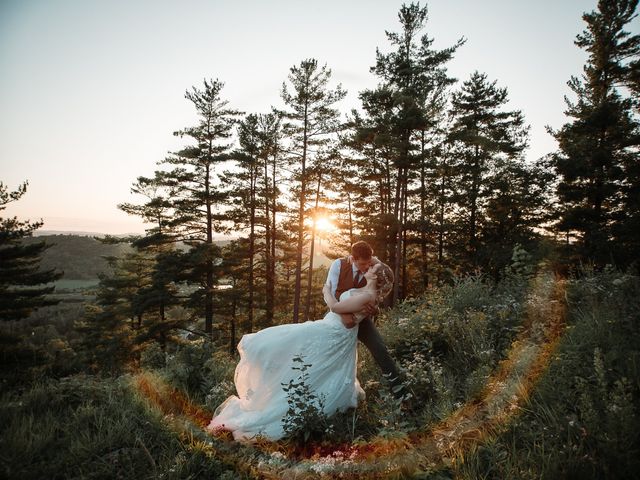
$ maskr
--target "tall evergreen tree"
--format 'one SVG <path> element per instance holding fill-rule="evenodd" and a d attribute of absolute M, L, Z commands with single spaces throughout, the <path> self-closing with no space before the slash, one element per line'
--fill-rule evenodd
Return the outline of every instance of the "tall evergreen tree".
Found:
<path fill-rule="evenodd" d="M 259 116 L 258 120 L 263 149 L 263 168 L 262 183 L 264 214 L 263 219 L 265 230 L 265 323 L 269 325 L 273 324 L 276 294 L 275 289 L 277 280 L 276 265 L 277 256 L 276 249 L 276 243 L 278 235 L 277 214 L 284 209 L 278 201 L 281 192 L 279 186 L 281 174 L 280 172 L 282 151 L 281 145 L 282 127 L 282 119 L 276 111 L 268 114 Z"/>
<path fill-rule="evenodd" d="M 89 365 L 96 371 L 115 373 L 121 372 L 125 365 L 132 360 L 132 355 L 136 347 L 135 335 L 141 331 L 145 312 L 138 308 L 136 299 L 141 289 L 148 285 L 152 260 L 136 251 L 125 255 L 121 258 L 113 257 L 106 258 L 113 273 L 100 275 L 100 282 L 97 288 L 95 301 L 87 306 L 84 316 L 77 326 L 78 330 L 82 335 L 82 342 Z"/>
<path fill-rule="evenodd" d="M 263 115 L 250 114 L 238 125 L 239 150 L 232 155 L 235 162 L 234 169 L 224 172 L 223 183 L 227 185 L 231 207 L 227 213 L 234 231 L 248 231 L 247 254 L 248 262 L 248 286 L 245 290 L 248 314 L 248 330 L 253 330 L 256 308 L 264 309 L 265 322 L 268 326 L 273 322 L 276 272 L 276 262 L 275 241 L 278 228 L 276 214 L 280 208 L 277 202 L 279 190 L 278 183 L 280 156 L 280 120 L 275 112 Z M 255 288 L 258 282 L 265 286 L 263 291 Z"/>
<path fill-rule="evenodd" d="M 21 240 L 32 236 L 33 232 L 42 226 L 42 222 L 19 221 L 17 217 L 7 218 L 0 217 L 0 320 L 19 320 L 29 316 L 32 311 L 38 308 L 50 305 L 54 305 L 59 302 L 47 296 L 54 291 L 55 286 L 50 284 L 62 277 L 62 272 L 57 272 L 53 269 L 43 271 L 39 269 L 42 254 L 49 246 L 44 242 L 25 244 Z M 9 191 L 6 185 L 0 181 L 0 213 L 11 202 L 18 200 L 26 193 L 28 182 L 24 182 L 16 191 Z"/>
<path fill-rule="evenodd" d="M 561 203 L 558 227 L 561 232 L 575 237 L 579 256 L 601 265 L 608 262 L 637 260 L 640 243 L 640 174 L 638 151 L 640 132 L 637 114 L 637 73 L 640 55 L 640 35 L 631 36 L 625 29 L 636 15 L 638 0 L 600 0 L 596 11 L 582 15 L 587 27 L 576 39 L 575 44 L 589 53 L 582 77 L 572 77 L 568 84 L 576 98 L 575 102 L 566 98 L 567 108 L 566 113 L 572 120 L 553 133 L 559 145 L 559 150 L 555 156 L 555 168 L 560 177 L 557 193 Z M 630 95 L 621 89 L 622 85 L 630 88 Z"/>
<path fill-rule="evenodd" d="M 451 109 L 453 122 L 450 140 L 454 145 L 454 154 L 456 158 L 457 204 L 460 209 L 461 223 L 466 239 L 466 259 L 472 267 L 479 264 L 478 253 L 480 246 L 480 233 L 487 203 L 493 194 L 489 179 L 495 172 L 496 162 L 503 160 L 523 162 L 521 154 L 527 145 L 528 131 L 521 112 L 503 110 L 508 101 L 508 93 L 506 88 L 497 88 L 497 81 L 490 82 L 485 74 L 474 72 L 458 91 L 453 94 Z"/>
<path fill-rule="evenodd" d="M 336 103 L 345 97 L 346 93 L 339 84 L 333 91 L 328 86 L 332 71 L 325 66 L 319 67 L 316 59 L 308 59 L 291 68 L 288 78 L 290 86 L 283 82 L 281 96 L 287 108 L 282 114 L 284 119 L 284 133 L 289 137 L 291 144 L 288 149 L 290 160 L 295 169 L 294 178 L 296 186 L 293 190 L 296 196 L 297 238 L 296 265 L 293 305 L 293 322 L 299 322 L 302 286 L 303 252 L 305 243 L 305 220 L 307 216 L 307 205 L 310 193 L 309 182 L 309 171 L 315 160 L 319 149 L 335 138 L 340 127 L 339 112 L 335 107 Z"/>
<path fill-rule="evenodd" d="M 513 250 L 518 243 L 528 251 L 533 251 L 545 225 L 549 223 L 549 213 L 552 203 L 551 197 L 554 175 L 546 158 L 534 162 L 520 162 L 502 159 L 498 160 L 494 167 L 494 171 L 487 181 L 493 194 L 487 199 L 486 208 L 484 212 L 485 219 L 480 234 L 480 246 L 478 254 L 478 262 L 482 268 L 497 277 L 511 261 Z"/>
<path fill-rule="evenodd" d="M 154 178 L 138 177 L 130 192 L 142 196 L 146 199 L 143 204 L 122 203 L 117 207 L 129 214 L 138 216 L 150 225 L 144 236 L 133 240 L 131 244 L 141 252 L 138 252 L 151 262 L 150 269 L 153 280 L 140 294 L 140 302 L 145 304 L 145 310 L 149 309 L 152 305 L 156 307 L 160 321 L 165 321 L 165 309 L 170 305 L 178 303 L 175 283 L 175 271 L 176 257 L 180 256 L 176 249 L 176 241 L 175 234 L 171 228 L 172 217 L 171 200 L 164 184 L 164 172 L 156 171 Z M 167 268 L 170 264 L 174 266 L 171 271 Z M 106 239 L 102 241 L 111 241 Z"/>
<path fill-rule="evenodd" d="M 426 167 L 429 140 L 432 132 L 438 125 L 445 102 L 445 91 L 455 80 L 447 75 L 446 64 L 465 40 L 460 39 L 455 45 L 443 50 L 432 50 L 433 39 L 425 35 L 419 36 L 427 21 L 427 6 L 421 7 L 419 3 L 401 6 L 398 16 L 402 29 L 400 33 L 386 32 L 393 51 L 384 54 L 377 50 L 376 63 L 370 70 L 380 78 L 382 83 L 376 90 L 363 92 L 361 96 L 365 110 L 370 115 L 374 113 L 378 119 L 386 119 L 385 125 L 378 120 L 367 130 L 375 134 L 371 139 L 379 144 L 384 143 L 394 171 L 387 177 L 392 179 L 392 208 L 389 212 L 393 218 L 392 232 L 393 248 L 388 248 L 393 263 L 397 281 L 394 285 L 393 302 L 406 294 L 406 273 L 410 218 L 409 210 L 414 210 L 409 196 L 419 195 L 419 214 L 413 222 L 413 229 L 419 230 L 421 247 L 425 254 L 422 258 L 423 276 L 426 269 L 427 182 Z M 416 189 L 411 185 L 417 178 L 420 186 Z"/>
<path fill-rule="evenodd" d="M 221 224 L 224 216 L 217 208 L 225 198 L 224 190 L 220 186 L 215 167 L 228 160 L 231 146 L 230 140 L 240 112 L 227 108 L 228 102 L 221 99 L 221 91 L 224 84 L 217 80 L 209 81 L 205 80 L 202 90 L 194 87 L 184 95 L 194 106 L 198 115 L 197 125 L 175 132 L 175 135 L 191 139 L 193 143 L 161 162 L 172 169 L 164 173 L 164 185 L 170 189 L 174 216 L 172 227 L 176 233 L 176 239 L 182 241 L 192 249 L 187 258 L 193 263 L 185 270 L 194 274 L 189 281 L 198 287 L 189 302 L 195 306 L 203 306 L 206 332 L 211 335 L 213 323 L 213 299 L 217 258 L 220 254 L 219 249 L 214 244 L 213 233 L 222 229 Z"/>
<path fill-rule="evenodd" d="M 235 170 L 224 172 L 223 181 L 229 189 L 229 198 L 234 206 L 228 213 L 229 218 L 233 221 L 234 229 L 248 230 L 248 245 L 247 258 L 248 262 L 247 309 L 248 332 L 253 331 L 254 317 L 256 308 L 255 295 L 256 291 L 255 282 L 257 271 L 256 267 L 258 255 L 257 242 L 259 222 L 258 215 L 264 201 L 259 190 L 259 184 L 264 172 L 263 166 L 265 155 L 258 124 L 258 115 L 251 114 L 238 124 L 238 134 L 240 150 L 234 153 Z"/>

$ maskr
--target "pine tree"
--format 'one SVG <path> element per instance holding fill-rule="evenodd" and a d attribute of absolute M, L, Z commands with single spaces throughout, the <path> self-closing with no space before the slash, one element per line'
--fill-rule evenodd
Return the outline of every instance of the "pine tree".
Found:
<path fill-rule="evenodd" d="M 509 263 L 515 247 L 519 245 L 529 251 L 533 251 L 545 225 L 549 223 L 549 212 L 552 206 L 551 189 L 553 185 L 554 175 L 545 157 L 537 161 L 529 163 L 500 159 L 495 163 L 493 173 L 487 180 L 489 187 L 493 193 L 487 200 L 486 208 L 484 213 L 485 221 L 480 233 L 480 247 L 478 253 L 478 263 L 486 271 L 490 272 L 497 278 Z"/>
<path fill-rule="evenodd" d="M 222 230 L 221 222 L 225 216 L 217 210 L 219 206 L 226 198 L 217 176 L 216 167 L 229 159 L 230 141 L 237 118 L 240 112 L 227 108 L 228 102 L 221 99 L 221 91 L 224 84 L 217 80 L 209 81 L 205 80 L 202 90 L 194 87 L 184 95 L 194 106 L 198 115 L 198 122 L 196 126 L 175 132 L 177 136 L 190 138 L 193 143 L 161 162 L 173 168 L 163 175 L 164 185 L 169 189 L 172 202 L 173 218 L 171 226 L 176 235 L 176 240 L 180 240 L 191 248 L 190 254 L 186 257 L 191 263 L 185 270 L 194 276 L 188 281 L 198 288 L 191 296 L 188 304 L 204 307 L 205 331 L 211 336 L 213 323 L 213 297 L 216 280 L 217 263 L 220 257 L 220 251 L 213 241 L 214 232 Z"/>
<path fill-rule="evenodd" d="M 248 247 L 247 256 L 248 263 L 247 308 L 248 332 L 253 331 L 254 319 L 256 307 L 255 297 L 256 289 L 254 280 L 258 272 L 256 268 L 258 253 L 257 243 L 259 234 L 257 230 L 259 226 L 258 213 L 265 201 L 259 190 L 259 182 L 263 179 L 265 158 L 266 155 L 258 125 L 258 115 L 251 114 L 238 124 L 238 134 L 240 150 L 234 153 L 235 167 L 233 171 L 226 171 L 223 176 L 223 183 L 227 185 L 229 198 L 229 202 L 235 207 L 230 210 L 227 215 L 232 222 L 235 231 L 248 229 Z"/>
<path fill-rule="evenodd" d="M 257 308 L 264 310 L 266 325 L 273 323 L 274 307 L 276 265 L 275 240 L 277 230 L 276 213 L 280 208 L 277 203 L 279 191 L 278 186 L 280 155 L 280 119 L 276 113 L 260 114 L 250 114 L 238 125 L 238 136 L 240 149 L 232 155 L 235 162 L 233 170 L 225 171 L 222 182 L 228 187 L 228 202 L 231 207 L 226 213 L 233 231 L 248 231 L 248 285 L 245 290 L 248 315 L 248 332 L 252 331 Z M 259 282 L 264 289 L 255 288 Z"/>
<path fill-rule="evenodd" d="M 41 256 L 49 246 L 44 242 L 25 244 L 21 240 L 32 236 L 33 232 L 42 226 L 42 222 L 19 221 L 17 217 L 7 218 L 0 217 L 0 320 L 18 320 L 28 317 L 32 311 L 41 307 L 57 304 L 59 301 L 47 296 L 54 291 L 55 287 L 52 283 L 62 277 L 63 273 L 52 270 L 41 271 L 39 267 Z M 0 211 L 4 210 L 9 203 L 18 200 L 26 193 L 28 182 L 24 182 L 16 191 L 9 191 L 6 185 L 0 181 Z"/>
<path fill-rule="evenodd" d="M 294 188 L 297 212 L 297 235 L 296 264 L 293 307 L 293 322 L 299 322 L 302 285 L 303 253 L 305 243 L 305 220 L 307 216 L 307 205 L 310 193 L 309 182 L 309 171 L 315 161 L 318 151 L 335 137 L 339 129 L 339 112 L 334 105 L 344 98 L 346 93 L 339 84 L 333 91 L 327 87 L 331 78 L 331 70 L 325 66 L 319 67 L 316 59 L 308 59 L 291 68 L 288 78 L 290 86 L 283 82 L 281 96 L 288 110 L 281 112 L 285 122 L 283 126 L 285 135 L 289 137 L 291 144 L 288 149 L 290 160 L 295 169 L 294 180 L 297 184 Z"/>
<path fill-rule="evenodd" d="M 119 258 L 110 256 L 107 260 L 113 273 L 109 275 L 101 275 L 97 289 L 95 301 L 87 306 L 85 314 L 77 327 L 82 336 L 82 342 L 88 362 L 94 371 L 117 373 L 121 372 L 125 365 L 132 360 L 136 344 L 135 337 L 137 332 L 141 330 L 145 312 L 137 308 L 135 299 L 141 289 L 148 285 L 151 260 L 136 251 Z"/>
<path fill-rule="evenodd" d="M 507 88 L 497 88 L 497 82 L 488 80 L 486 75 L 475 71 L 468 80 L 464 82 L 460 90 L 453 94 L 451 112 L 453 123 L 449 139 L 453 146 L 455 156 L 457 203 L 461 213 L 461 223 L 466 239 L 466 259 L 472 267 L 478 266 L 479 262 L 480 234 L 487 202 L 493 194 L 490 185 L 489 179 L 494 172 L 494 166 L 499 160 L 523 161 L 521 154 L 527 145 L 528 129 L 524 124 L 524 119 L 521 111 L 508 111 L 502 110 L 508 101 Z"/>
<path fill-rule="evenodd" d="M 276 249 L 276 241 L 278 236 L 277 213 L 284 210 L 278 201 L 281 192 L 279 186 L 281 173 L 280 173 L 282 150 L 281 146 L 282 126 L 282 118 L 276 111 L 268 114 L 259 116 L 258 120 L 260 133 L 262 140 L 264 158 L 263 163 L 262 188 L 264 199 L 265 255 L 265 323 L 269 326 L 273 323 L 275 306 L 277 274 L 276 269 L 277 256 Z"/>
<path fill-rule="evenodd" d="M 637 94 L 638 64 L 640 56 L 640 35 L 631 36 L 624 29 L 636 15 L 638 0 L 599 0 L 597 10 L 583 15 L 587 28 L 576 38 L 575 44 L 589 53 L 582 78 L 572 77 L 568 84 L 576 98 L 575 102 L 566 98 L 567 114 L 572 120 L 553 133 L 559 145 L 559 150 L 555 156 L 555 168 L 560 177 L 557 193 L 561 203 L 558 230 L 575 238 L 578 256 L 600 265 L 617 261 L 625 262 L 637 259 L 640 246 L 640 174 L 638 150 L 640 132 L 637 115 Z M 622 86 L 630 87 L 630 95 L 626 96 Z"/>
<path fill-rule="evenodd" d="M 228 283 L 226 288 L 220 291 L 217 300 L 217 311 L 226 319 L 224 327 L 220 328 L 221 332 L 227 335 L 228 341 L 228 350 L 230 354 L 236 354 L 237 339 L 240 335 L 242 312 L 241 305 L 246 303 L 248 284 L 247 266 L 248 254 L 248 242 L 246 238 L 241 238 L 230 242 L 222 248 L 222 254 L 223 262 L 221 267 L 223 276 Z M 251 334 L 252 328 L 245 326 L 244 330 Z"/>
<path fill-rule="evenodd" d="M 165 321 L 165 309 L 170 305 L 177 304 L 175 281 L 175 267 L 172 272 L 167 271 L 167 266 L 176 263 L 171 260 L 179 255 L 176 251 L 176 236 L 171 227 L 172 219 L 171 200 L 164 184 L 164 172 L 156 171 L 154 178 L 139 177 L 132 187 L 131 192 L 146 198 L 145 202 L 141 204 L 122 203 L 117 207 L 129 214 L 138 216 L 151 225 L 143 237 L 132 240 L 132 246 L 136 248 L 148 258 L 153 264 L 150 268 L 153 282 L 139 295 L 147 300 L 140 300 L 145 304 L 147 311 L 152 304 L 156 307 L 160 321 Z M 113 239 L 117 242 L 122 240 Z"/>
<path fill-rule="evenodd" d="M 443 50 L 432 50 L 433 39 L 425 35 L 419 36 L 427 21 L 427 6 L 421 7 L 419 3 L 401 6 L 398 16 L 402 29 L 400 33 L 385 32 L 393 50 L 389 53 L 376 52 L 376 65 L 370 68 L 380 79 L 381 83 L 376 90 L 362 92 L 363 108 L 373 120 L 363 133 L 376 143 L 380 152 L 391 164 L 393 171 L 386 173 L 386 178 L 390 181 L 392 205 L 384 219 L 393 221 L 389 228 L 393 243 L 386 248 L 393 263 L 396 279 L 393 298 L 394 302 L 403 297 L 407 290 L 407 260 L 411 230 L 418 230 L 421 250 L 422 276 L 426 280 L 427 208 L 427 156 L 432 135 L 441 120 L 441 113 L 444 109 L 447 89 L 455 80 L 448 76 L 445 65 L 464 42 L 461 38 L 455 45 Z M 411 215 L 412 197 L 418 194 L 418 215 Z M 420 183 L 417 189 L 413 184 L 416 180 Z"/>

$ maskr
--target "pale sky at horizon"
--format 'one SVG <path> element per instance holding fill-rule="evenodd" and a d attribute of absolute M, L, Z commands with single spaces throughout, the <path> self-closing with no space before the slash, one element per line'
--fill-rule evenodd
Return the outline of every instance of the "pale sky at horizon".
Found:
<path fill-rule="evenodd" d="M 267 112 L 271 105 L 280 105 L 279 90 L 291 67 L 312 56 L 333 70 L 333 84 L 341 83 L 349 92 L 341 110 L 345 113 L 358 105 L 357 93 L 377 83 L 368 68 L 374 64 L 376 47 L 388 52 L 384 30 L 399 31 L 397 13 L 403 0 L 302 2 L 298 1 L 177 1 L 0 0 L 0 180 L 14 190 L 24 179 L 29 181 L 28 193 L 0 215 L 46 221 L 43 230 L 87 231 L 118 234 L 143 232 L 144 224 L 117 209 L 117 203 L 137 201 L 129 192 L 132 182 L 140 175 L 151 176 L 158 161 L 183 144 L 172 132 L 195 123 L 195 113 L 183 93 L 192 86 L 201 86 L 203 78 L 217 78 L 226 83 L 221 95 L 235 108 L 247 112 Z M 506 0 L 429 0 L 429 20 L 423 33 L 435 38 L 434 48 L 447 48 L 463 35 L 468 40 L 449 64 L 449 73 L 463 82 L 477 69 L 509 90 L 509 108 L 522 110 L 532 130 L 527 158 L 534 159 L 555 150 L 555 141 L 545 132 L 545 124 L 557 129 L 565 122 L 563 97 L 570 93 L 565 81 L 581 72 L 586 56 L 572 41 L 584 28 L 581 13 L 595 9 L 596 0 L 540 0 L 535 2 Z M 629 29 L 638 34 L 638 21 Z"/>

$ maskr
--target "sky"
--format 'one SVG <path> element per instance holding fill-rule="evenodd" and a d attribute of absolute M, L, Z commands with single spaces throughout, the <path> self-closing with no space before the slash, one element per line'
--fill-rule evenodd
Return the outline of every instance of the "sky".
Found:
<path fill-rule="evenodd" d="M 358 93 L 378 83 L 369 69 L 375 62 L 375 49 L 390 50 L 384 31 L 400 31 L 397 13 L 403 1 L 389 0 L 246 0 L 0 0 L 0 180 L 12 190 L 28 179 L 28 193 L 0 214 L 45 222 L 41 230 L 93 232 L 119 234 L 144 232 L 145 224 L 117 209 L 118 203 L 139 201 L 129 191 L 137 176 L 151 176 L 159 161 L 184 144 L 173 132 L 196 123 L 195 112 L 183 93 L 207 78 L 226 82 L 221 96 L 234 108 L 249 113 L 264 113 L 281 104 L 279 93 L 291 67 L 310 57 L 331 68 L 334 87 L 339 82 L 349 92 L 341 106 L 343 113 L 359 107 Z M 509 90 L 509 108 L 522 110 L 531 129 L 528 159 L 536 159 L 557 148 L 544 126 L 559 127 L 565 122 L 563 97 L 571 93 L 565 83 L 573 75 L 580 74 L 587 55 L 572 43 L 584 27 L 581 13 L 595 9 L 596 0 L 431 0 L 425 33 L 434 38 L 434 49 L 447 48 L 462 36 L 468 40 L 448 66 L 450 74 L 464 82 L 476 69 Z M 637 22 L 630 30 L 638 34 Z"/>

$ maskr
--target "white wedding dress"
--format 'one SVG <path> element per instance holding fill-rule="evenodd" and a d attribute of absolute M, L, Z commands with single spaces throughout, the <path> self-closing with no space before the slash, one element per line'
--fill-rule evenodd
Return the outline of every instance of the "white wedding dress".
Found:
<path fill-rule="evenodd" d="M 240 354 L 240 360 L 235 371 L 235 384 L 238 395 L 229 397 L 217 408 L 208 428 L 213 431 L 220 429 L 231 430 L 236 440 L 252 441 L 257 435 L 276 441 L 284 436 L 283 420 L 289 407 L 283 385 L 288 385 L 290 380 L 297 381 L 301 371 L 291 369 L 298 364 L 292 360 L 297 356 L 302 356 L 305 364 L 311 365 L 306 372 L 308 376 L 307 383 L 316 396 L 324 401 L 324 413 L 328 415 L 357 406 L 358 400 L 364 398 L 364 393 L 356 377 L 357 351 L 356 347 L 358 326 L 348 329 L 342 324 L 339 314 L 328 312 L 322 320 L 276 326 L 243 336 L 237 347 Z M 353 289 L 342 294 L 342 300 L 358 291 Z M 355 314 L 359 321 L 364 314 Z"/>

